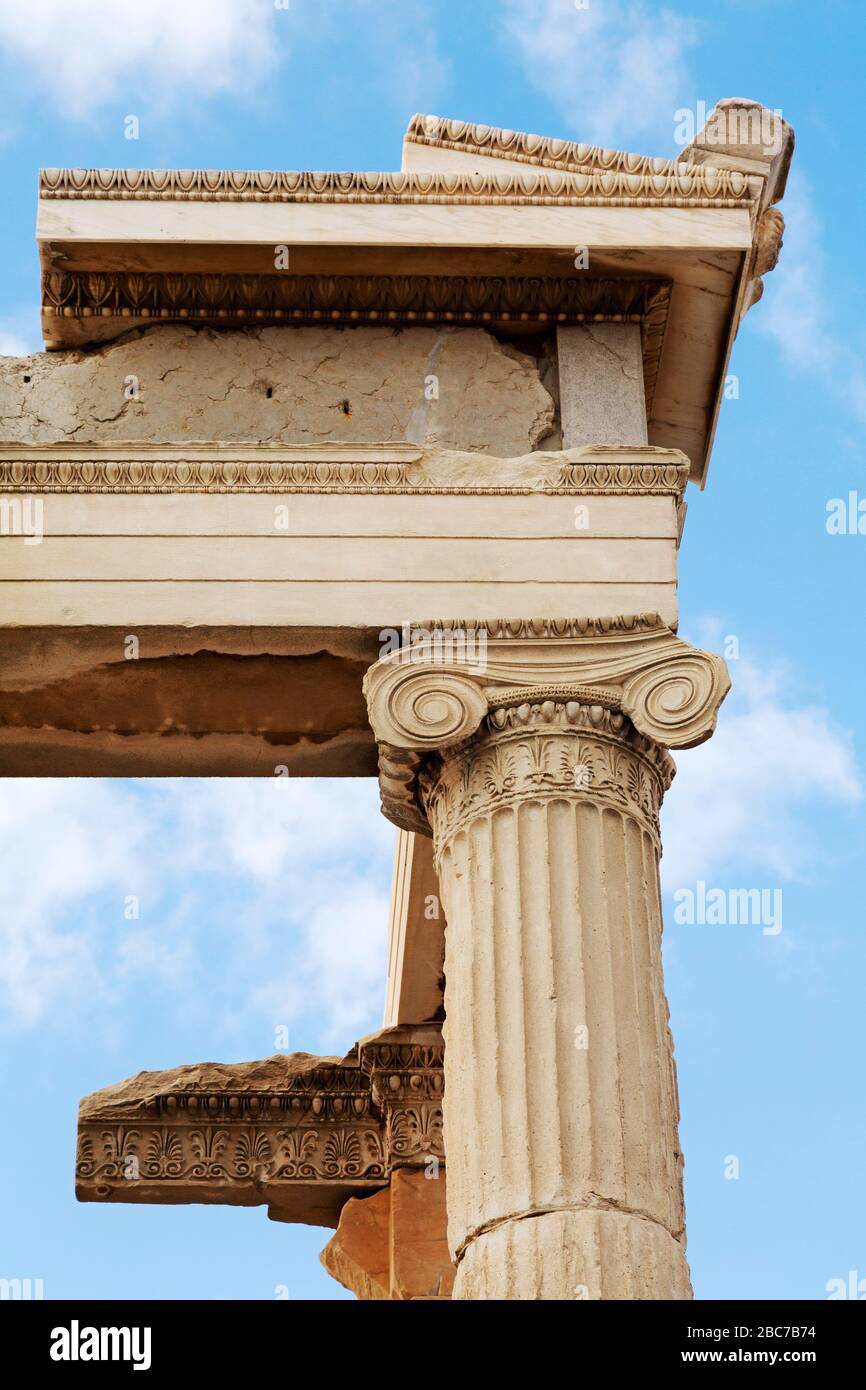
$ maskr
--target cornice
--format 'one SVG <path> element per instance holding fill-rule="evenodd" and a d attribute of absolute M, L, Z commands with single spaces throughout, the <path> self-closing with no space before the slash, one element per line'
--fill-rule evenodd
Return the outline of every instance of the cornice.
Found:
<path fill-rule="evenodd" d="M 405 138 L 410 143 L 523 163 L 536 168 L 578 173 L 601 171 L 653 177 L 669 177 L 675 170 L 678 162 L 666 158 L 646 156 L 588 144 L 453 119 L 418 113 L 410 119 Z"/>
<path fill-rule="evenodd" d="M 49 350 L 68 350 L 106 343 L 137 327 L 176 322 L 235 328 L 249 324 L 393 324 L 431 323 L 547 326 L 640 316 L 649 437 L 681 446 L 692 460 L 692 476 L 703 484 L 733 339 L 742 315 L 761 296 L 762 275 L 778 254 L 782 221 L 764 214 L 781 193 L 794 136 L 788 130 L 779 160 L 705 148 L 701 141 L 669 160 L 439 117 L 415 116 L 406 138 L 407 164 L 428 164 L 453 167 L 386 172 L 76 169 L 46 169 L 40 173 L 37 235 L 43 269 L 43 336 Z M 665 296 L 638 306 L 594 304 L 585 274 L 565 278 L 577 243 L 599 252 L 592 262 L 608 276 L 643 272 L 676 283 L 676 312 L 669 315 Z M 292 274 L 272 276 L 272 250 L 285 234 L 292 246 Z M 471 266 L 485 271 L 486 282 L 428 274 Z M 157 204 L 140 210 L 146 229 L 119 206 L 132 200 Z M 351 277 L 332 276 L 334 267 L 355 272 Z M 522 288 L 509 274 L 521 270 Z M 457 247 L 473 247 L 467 259 Z"/>
<path fill-rule="evenodd" d="M 464 495 L 657 495 L 682 499 L 688 477 L 689 463 L 679 451 L 648 447 L 597 446 L 565 451 L 541 451 L 511 461 L 453 451 L 431 450 L 397 443 L 305 446 L 107 443 L 48 445 L 0 444 L 0 489 L 7 493 L 218 493 Z"/>
<path fill-rule="evenodd" d="M 492 624 L 496 635 L 479 644 L 477 633 L 491 624 L 440 625 L 439 637 L 453 631 L 454 642 L 428 640 L 430 625 L 417 625 L 417 639 L 376 662 L 365 675 L 364 686 L 370 723 L 379 746 L 380 786 L 383 813 L 401 828 L 431 833 L 419 794 L 419 777 L 427 758 L 467 746 L 485 726 L 489 732 L 529 721 L 536 709 L 551 733 L 561 725 L 595 728 L 614 715 L 624 716 L 627 728 L 664 749 L 693 747 L 711 736 L 731 680 L 721 657 L 692 648 L 652 615 L 646 614 L 585 624 L 578 620 L 564 626 L 529 622 Z M 475 660 L 465 659 L 470 644 Z"/>
<path fill-rule="evenodd" d="M 582 172 L 508 173 L 444 173 L 175 170 L 143 169 L 41 169 L 39 177 L 39 199 L 150 200 L 216 202 L 268 202 L 506 204 L 597 206 L 693 206 L 750 207 L 756 194 L 749 176 L 736 171 L 666 162 L 661 172 L 631 172 L 622 167 L 594 168 Z"/>

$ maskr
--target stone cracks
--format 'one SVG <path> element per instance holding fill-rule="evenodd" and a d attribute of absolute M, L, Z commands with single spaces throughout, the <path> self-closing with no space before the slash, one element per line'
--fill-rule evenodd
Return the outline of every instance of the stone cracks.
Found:
<path fill-rule="evenodd" d="M 0 361 L 0 414 L 4 415 L 6 443 L 218 440 L 226 444 L 266 439 L 276 444 L 406 441 L 504 456 L 525 454 L 555 430 L 555 405 L 533 357 L 505 347 L 483 328 L 391 327 L 253 327 L 217 330 L 168 324 L 134 333 L 99 351 L 61 353 Z M 425 400 L 425 382 L 435 347 L 438 398 Z"/>
<path fill-rule="evenodd" d="M 587 1193 L 579 1204 L 557 1204 L 518 1211 L 486 1223 L 469 1232 L 455 1254 L 455 1259 L 458 1264 L 468 1245 L 474 1240 L 512 1222 L 518 1222 L 566 1212 L 576 1214 L 583 1212 L 610 1212 L 617 1215 L 647 1222 L 656 1227 L 660 1226 L 658 1219 L 648 1212 L 630 1208 L 595 1193 Z M 660 1227 L 675 1240 L 682 1242 L 685 1236 L 684 1224 L 679 1231 L 668 1231 L 665 1226 Z"/>

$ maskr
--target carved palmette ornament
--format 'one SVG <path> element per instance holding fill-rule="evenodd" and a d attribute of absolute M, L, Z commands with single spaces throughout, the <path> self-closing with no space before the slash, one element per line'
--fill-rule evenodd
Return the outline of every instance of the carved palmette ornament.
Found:
<path fill-rule="evenodd" d="M 389 1117 L 388 1126 L 389 1142 L 392 1152 L 401 1158 L 423 1156 L 425 1160 L 431 1156 L 440 1156 L 443 1151 L 443 1112 L 439 1106 L 416 1106 L 394 1110 Z"/>
<path fill-rule="evenodd" d="M 287 1179 L 316 1178 L 316 1170 L 313 1160 L 319 1145 L 319 1135 L 313 1130 L 280 1130 L 276 1133 L 279 1144 L 277 1165 L 275 1169 L 275 1177 Z"/>
<path fill-rule="evenodd" d="M 274 1150 L 271 1136 L 264 1130 L 252 1129 L 241 1134 L 235 1141 L 235 1168 L 242 1177 L 267 1167 L 269 1169 Z"/>
<path fill-rule="evenodd" d="M 166 1177 L 180 1176 L 184 1168 L 184 1148 L 179 1135 L 173 1130 L 164 1127 L 151 1133 L 147 1141 L 146 1154 L 143 1170 L 147 1176 Z"/>
<path fill-rule="evenodd" d="M 188 1140 L 194 1159 L 190 1172 L 190 1176 L 205 1178 L 226 1178 L 229 1174 L 229 1168 L 223 1160 L 223 1156 L 229 1144 L 229 1134 L 227 1129 L 204 1128 L 192 1130 L 188 1136 Z M 245 1171 L 237 1175 L 245 1175 Z"/>

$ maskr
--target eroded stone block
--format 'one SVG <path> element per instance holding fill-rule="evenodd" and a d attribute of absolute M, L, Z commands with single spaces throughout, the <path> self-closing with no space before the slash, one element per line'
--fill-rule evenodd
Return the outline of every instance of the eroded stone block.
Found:
<path fill-rule="evenodd" d="M 540 446 L 558 447 L 555 401 L 542 381 L 546 363 L 499 340 L 482 328 L 275 327 L 225 331 L 169 326 L 134 333 L 101 349 L 0 359 L 0 414 L 6 441 L 32 442 L 130 440 L 316 442 L 405 441 L 498 455 L 520 454 Z"/>

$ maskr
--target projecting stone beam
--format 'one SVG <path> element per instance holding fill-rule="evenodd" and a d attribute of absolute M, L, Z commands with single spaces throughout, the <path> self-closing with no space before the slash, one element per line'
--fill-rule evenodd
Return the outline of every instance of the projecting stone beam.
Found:
<path fill-rule="evenodd" d="M 0 775 L 375 776 L 376 752 L 362 692 L 363 676 L 411 614 L 432 612 L 456 625 L 466 613 L 482 639 L 543 614 L 548 621 L 656 611 L 671 629 L 677 622 L 677 550 L 688 464 L 683 454 L 641 445 L 589 446 L 500 459 L 404 444 L 298 447 L 130 444 L 0 445 L 0 487 L 7 517 L 22 524 L 0 553 Z M 581 402 L 572 413 L 580 428 Z"/>
<path fill-rule="evenodd" d="M 367 1195 L 387 1186 L 394 1170 L 442 1162 L 443 1048 L 439 1028 L 391 1028 L 362 1041 L 343 1059 L 296 1054 L 232 1065 L 205 1062 L 161 1072 L 145 1072 L 83 1098 L 79 1112 L 76 1194 L 81 1201 L 117 1201 L 159 1204 L 210 1203 L 244 1206 L 267 1205 L 271 1219 L 335 1227 L 348 1197 Z"/>

